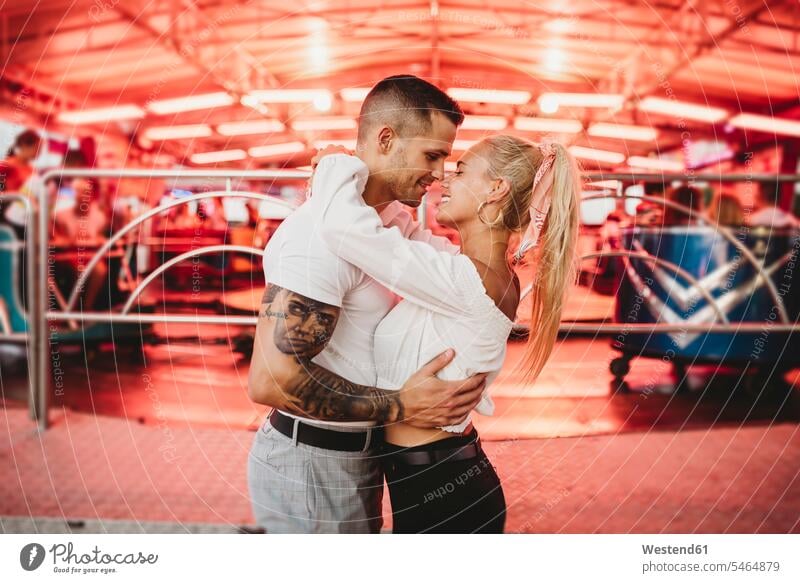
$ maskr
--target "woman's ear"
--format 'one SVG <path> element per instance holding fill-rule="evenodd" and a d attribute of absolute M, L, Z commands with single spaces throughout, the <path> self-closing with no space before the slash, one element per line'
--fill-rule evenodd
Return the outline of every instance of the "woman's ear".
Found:
<path fill-rule="evenodd" d="M 493 181 L 492 188 L 486 200 L 489 204 L 497 202 L 506 197 L 511 192 L 510 184 L 505 178 L 500 178 Z"/>

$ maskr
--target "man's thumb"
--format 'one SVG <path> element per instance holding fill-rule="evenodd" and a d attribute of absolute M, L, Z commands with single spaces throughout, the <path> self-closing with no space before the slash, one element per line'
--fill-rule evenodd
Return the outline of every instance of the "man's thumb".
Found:
<path fill-rule="evenodd" d="M 448 349 L 437 356 L 424 366 L 423 369 L 427 375 L 434 375 L 439 371 L 450 363 L 454 357 L 455 354 L 453 349 Z"/>

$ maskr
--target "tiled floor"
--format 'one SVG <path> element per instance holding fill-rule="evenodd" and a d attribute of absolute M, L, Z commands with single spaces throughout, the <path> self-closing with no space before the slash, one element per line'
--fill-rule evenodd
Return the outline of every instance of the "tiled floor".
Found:
<path fill-rule="evenodd" d="M 781 395 L 767 395 L 747 388 L 736 371 L 707 367 L 692 367 L 683 385 L 687 390 L 677 394 L 670 366 L 656 359 L 635 359 L 627 378 L 631 392 L 611 398 L 613 381 L 608 362 L 617 355 L 606 338 L 579 337 L 560 340 L 540 377 L 533 386 L 523 382 L 517 366 L 524 352 L 524 342 L 510 341 L 505 369 L 489 389 L 497 405 L 494 417 L 475 417 L 476 425 L 485 440 L 596 435 L 632 431 L 694 429 L 740 424 L 743 420 L 762 422 L 777 421 L 800 421 L 800 406 L 794 402 L 785 403 Z M 53 403 L 76 411 L 124 418 L 153 425 L 169 422 L 190 423 L 197 427 L 253 429 L 260 425 L 266 408 L 253 404 L 246 395 L 249 360 L 233 354 L 228 346 L 211 342 L 216 336 L 225 336 L 225 330 L 210 330 L 200 342 L 147 346 L 144 361 L 132 355 L 129 349 L 108 350 L 91 355 L 63 353 L 64 394 Z M 23 402 L 27 392 L 27 377 L 0 371 L 0 390 L 9 399 Z M 786 377 L 790 382 L 800 375 L 796 371 Z M 177 330 L 176 335 L 186 335 L 186 330 Z"/>
<path fill-rule="evenodd" d="M 497 441 L 485 445 L 502 478 L 509 507 L 507 532 L 646 532 L 800 532 L 800 434 L 796 422 L 682 431 L 655 431 L 586 437 Z M 253 432 L 239 429 L 200 428 L 177 423 L 162 427 L 145 426 L 120 419 L 69 412 L 55 413 L 53 427 L 41 435 L 33 426 L 23 408 L 7 407 L 0 418 L 4 438 L 0 454 L 0 512 L 4 532 L 66 531 L 66 519 L 87 521 L 74 527 L 77 531 L 149 532 L 209 530 L 230 532 L 253 523 L 246 487 L 246 459 Z M 29 518 L 50 519 L 31 522 Z"/>

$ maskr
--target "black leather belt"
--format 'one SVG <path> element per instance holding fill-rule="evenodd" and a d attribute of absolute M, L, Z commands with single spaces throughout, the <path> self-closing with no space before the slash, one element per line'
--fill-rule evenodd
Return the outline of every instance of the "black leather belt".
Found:
<path fill-rule="evenodd" d="M 365 451 L 371 447 L 379 445 L 382 441 L 381 428 L 371 428 L 366 431 L 349 432 L 326 429 L 303 422 L 283 414 L 275 408 L 269 416 L 269 422 L 276 430 L 289 438 L 293 438 L 294 425 L 297 421 L 297 442 L 312 446 L 330 450 L 355 452 L 360 451 Z"/>
<path fill-rule="evenodd" d="M 429 465 L 474 459 L 482 455 L 482 448 L 479 439 L 474 442 L 466 445 L 453 448 L 443 449 L 434 449 L 414 451 L 402 450 L 392 452 L 389 457 L 389 461 L 399 464 L 406 465 Z"/>

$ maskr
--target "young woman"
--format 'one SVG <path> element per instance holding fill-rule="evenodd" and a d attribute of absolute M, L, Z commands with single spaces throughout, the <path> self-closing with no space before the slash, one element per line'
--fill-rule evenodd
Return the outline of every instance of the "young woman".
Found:
<path fill-rule="evenodd" d="M 508 338 L 519 303 L 519 283 L 507 258 L 511 233 L 526 231 L 518 256 L 535 247 L 537 273 L 534 280 L 532 326 L 525 357 L 528 379 L 535 379 L 552 351 L 560 319 L 564 292 L 575 277 L 575 249 L 578 230 L 579 170 L 563 146 L 552 144 L 539 146 L 513 136 L 495 136 L 479 142 L 459 159 L 456 172 L 443 180 L 443 197 L 436 218 L 439 223 L 460 230 L 461 253 L 438 251 L 428 244 L 404 239 L 397 229 L 385 229 L 378 214 L 360 199 L 369 171 L 357 157 L 340 154 L 323 157 L 314 173 L 312 196 L 325 196 L 321 234 L 333 251 L 403 298 L 382 321 L 375 332 L 374 347 L 379 389 L 399 388 L 416 369 L 450 347 L 457 357 L 439 376 L 450 380 L 488 372 L 487 385 L 498 375 L 504 360 Z M 503 532 L 506 506 L 499 478 L 480 446 L 478 435 L 468 417 L 460 426 L 426 430 L 399 423 L 386 427 L 385 471 L 392 501 L 394 532 Z M 486 394 L 476 410 L 484 415 L 493 413 L 492 400 Z"/>

